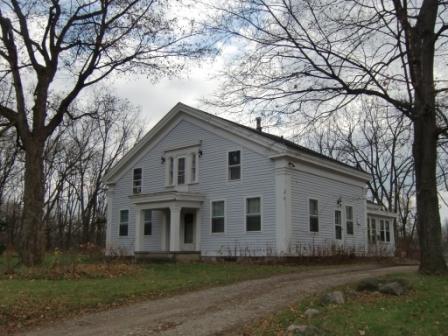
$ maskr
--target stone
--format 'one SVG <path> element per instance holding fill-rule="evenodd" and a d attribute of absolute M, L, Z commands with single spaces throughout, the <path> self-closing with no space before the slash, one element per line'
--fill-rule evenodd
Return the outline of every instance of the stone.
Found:
<path fill-rule="evenodd" d="M 367 278 L 362 280 L 358 283 L 358 284 L 356 288 L 357 291 L 377 291 L 379 290 L 380 282 L 377 278 Z"/>
<path fill-rule="evenodd" d="M 304 315 L 305 317 L 309 319 L 321 313 L 320 312 L 318 309 L 309 308 L 305 310 Z"/>
<path fill-rule="evenodd" d="M 295 325 L 293 324 L 288 327 L 286 331 L 286 335 L 289 336 L 323 336 L 324 334 L 321 330 L 314 326 L 310 325 Z"/>
<path fill-rule="evenodd" d="M 379 291 L 384 294 L 399 296 L 405 294 L 408 290 L 407 288 L 397 281 L 393 281 L 395 282 L 389 282 L 384 284 L 379 287 Z"/>
<path fill-rule="evenodd" d="M 330 304 L 344 304 L 345 302 L 344 294 L 340 291 L 333 291 L 335 292 L 326 293 L 321 299 L 321 304 L 325 305 Z"/>

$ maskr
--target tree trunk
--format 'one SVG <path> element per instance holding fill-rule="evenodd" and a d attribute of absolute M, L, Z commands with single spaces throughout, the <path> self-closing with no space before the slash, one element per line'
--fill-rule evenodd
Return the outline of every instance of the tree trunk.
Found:
<path fill-rule="evenodd" d="M 45 226 L 43 222 L 44 194 L 44 183 L 43 160 L 44 142 L 33 139 L 25 144 L 25 167 L 24 188 L 23 205 L 22 232 L 20 242 L 19 255 L 21 260 L 25 265 L 30 266 L 41 263 L 44 257 L 45 251 Z"/>

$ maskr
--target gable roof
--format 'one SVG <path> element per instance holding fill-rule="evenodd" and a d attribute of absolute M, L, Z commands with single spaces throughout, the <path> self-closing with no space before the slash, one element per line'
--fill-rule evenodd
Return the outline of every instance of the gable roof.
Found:
<path fill-rule="evenodd" d="M 295 143 L 282 137 L 258 130 L 250 127 L 209 113 L 189 106 L 179 102 L 148 132 L 145 135 L 129 152 L 125 154 L 121 160 L 106 173 L 103 180 L 107 183 L 111 183 L 114 177 L 116 177 L 131 160 L 146 147 L 153 138 L 181 112 L 191 115 L 221 128 L 242 137 L 245 136 L 252 141 L 261 144 L 266 147 L 271 147 L 277 145 L 276 151 L 283 152 L 287 149 L 293 154 L 303 155 L 303 154 L 311 156 L 321 161 L 326 161 L 330 163 L 345 169 L 357 175 L 362 174 L 368 181 L 368 174 L 360 168 L 352 166 Z M 324 167 L 324 162 L 320 164 Z"/>

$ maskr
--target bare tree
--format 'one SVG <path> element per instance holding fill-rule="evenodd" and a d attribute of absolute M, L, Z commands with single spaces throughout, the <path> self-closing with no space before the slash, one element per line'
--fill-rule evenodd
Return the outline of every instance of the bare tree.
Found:
<path fill-rule="evenodd" d="M 448 269 L 441 250 L 441 225 L 438 204 L 436 173 L 438 141 L 447 135 L 448 126 L 446 110 L 441 107 L 441 96 L 448 91 L 445 61 L 447 49 L 448 15 L 448 5 L 445 1 L 431 0 L 410 1 L 406 0 L 380 1 L 355 0 L 349 1 L 325 0 L 252 0 L 240 1 L 236 0 L 217 7 L 219 14 L 215 22 L 210 25 L 211 31 L 223 38 L 236 38 L 246 46 L 239 49 L 241 60 L 227 72 L 227 82 L 223 90 L 221 105 L 227 107 L 244 105 L 251 108 L 259 108 L 269 112 L 286 114 L 298 112 L 312 114 L 316 119 L 334 113 L 357 102 L 360 96 L 376 97 L 400 112 L 411 121 L 413 130 L 413 154 L 415 173 L 417 209 L 417 224 L 421 254 L 420 272 L 429 273 L 445 273 Z"/>
<path fill-rule="evenodd" d="M 168 19 L 169 0 L 83 0 L 79 1 L 41 0 L 32 1 L 10 0 L 0 0 L 0 83 L 12 88 L 12 97 L 7 104 L 0 104 L 0 115 L 8 120 L 15 128 L 25 153 L 23 229 L 19 253 L 22 262 L 29 266 L 42 261 L 45 245 L 45 231 L 42 224 L 44 201 L 44 151 L 46 142 L 66 118 L 79 119 L 87 114 L 83 112 L 75 115 L 70 112 L 70 107 L 78 96 L 87 88 L 104 80 L 114 73 L 128 73 L 140 69 L 154 78 L 161 75 L 172 74 L 182 66 L 174 60 L 200 57 L 204 51 L 197 47 L 197 41 L 192 40 L 194 25 L 177 29 L 175 19 Z"/>

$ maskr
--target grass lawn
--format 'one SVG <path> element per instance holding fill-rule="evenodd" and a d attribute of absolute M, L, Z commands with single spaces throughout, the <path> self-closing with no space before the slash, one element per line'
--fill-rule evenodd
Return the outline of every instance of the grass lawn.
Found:
<path fill-rule="evenodd" d="M 313 296 L 298 304 L 292 306 L 286 310 L 248 327 L 246 331 L 247 335 L 283 335 L 283 331 L 291 324 L 312 324 L 325 331 L 326 335 L 337 336 L 363 335 L 368 336 L 407 336 L 411 335 L 420 336 L 448 336 L 448 277 L 427 276 L 416 274 L 402 274 L 393 277 L 408 279 L 414 289 L 407 294 L 399 297 L 388 296 L 377 293 L 358 293 L 346 296 L 348 302 L 344 305 L 323 307 L 319 305 L 319 296 Z M 308 320 L 304 317 L 303 312 L 308 308 L 318 308 L 322 313 Z M 345 287 L 346 292 L 350 293 L 349 287 Z"/>
<path fill-rule="evenodd" d="M 48 280 L 38 272 L 33 272 L 31 276 L 22 269 L 20 275 L 6 275 L 0 276 L 0 336 L 18 328 L 29 326 L 34 324 L 91 310 L 96 310 L 149 298 L 159 297 L 191 290 L 236 282 L 249 279 L 261 278 L 276 274 L 298 271 L 301 267 L 295 266 L 247 265 L 226 263 L 212 264 L 175 264 L 167 263 L 165 264 L 128 265 L 121 265 L 120 271 L 124 266 L 123 273 L 118 272 L 112 273 L 111 277 L 103 276 L 82 276 L 68 279 L 60 278 Z M 115 269 L 117 265 L 113 266 L 97 265 L 103 267 Z"/>

